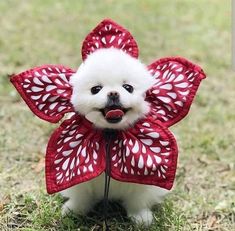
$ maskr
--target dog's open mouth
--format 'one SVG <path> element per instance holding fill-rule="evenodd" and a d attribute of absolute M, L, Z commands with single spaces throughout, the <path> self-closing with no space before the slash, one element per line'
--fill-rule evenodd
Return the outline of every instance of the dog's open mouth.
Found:
<path fill-rule="evenodd" d="M 119 106 L 112 106 L 110 107 L 106 107 L 102 109 L 100 109 L 100 110 L 105 118 L 109 123 L 116 123 L 120 122 L 125 114 L 129 109 L 124 108 Z"/>

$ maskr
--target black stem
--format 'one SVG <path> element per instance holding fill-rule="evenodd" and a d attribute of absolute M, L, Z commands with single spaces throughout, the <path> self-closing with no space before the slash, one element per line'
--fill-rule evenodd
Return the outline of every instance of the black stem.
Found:
<path fill-rule="evenodd" d="M 109 231 L 109 227 L 107 221 L 108 200 L 110 183 L 111 162 L 110 159 L 110 148 L 111 142 L 115 139 L 117 134 L 115 130 L 107 129 L 105 130 L 104 131 L 104 136 L 106 143 L 105 149 L 106 155 L 105 154 L 106 159 L 106 163 L 105 178 L 104 196 L 103 200 L 104 212 L 104 217 L 105 227 L 106 231 Z"/>

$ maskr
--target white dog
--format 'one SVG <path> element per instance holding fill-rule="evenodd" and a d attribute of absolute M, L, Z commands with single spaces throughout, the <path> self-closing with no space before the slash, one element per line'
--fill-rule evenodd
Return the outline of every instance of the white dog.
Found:
<path fill-rule="evenodd" d="M 73 87 L 73 92 L 71 101 L 77 111 L 84 116 L 96 126 L 100 128 L 125 129 L 132 125 L 138 120 L 146 115 L 150 110 L 149 105 L 145 100 L 145 93 L 154 83 L 154 79 L 149 73 L 146 67 L 138 60 L 118 49 L 110 48 L 106 49 L 99 49 L 90 55 L 80 67 L 75 75 L 71 79 L 71 84 Z M 135 222 L 150 225 L 153 219 L 151 208 L 155 203 L 160 203 L 168 191 L 159 187 L 139 184 L 121 182 L 111 179 L 109 193 L 109 199 L 121 200 L 128 214 Z M 104 189 L 104 173 L 96 178 L 87 182 L 72 187 L 63 191 L 62 195 L 70 199 L 63 205 L 63 215 L 71 211 L 78 214 L 86 214 L 92 207 L 97 202 L 103 199 Z"/>

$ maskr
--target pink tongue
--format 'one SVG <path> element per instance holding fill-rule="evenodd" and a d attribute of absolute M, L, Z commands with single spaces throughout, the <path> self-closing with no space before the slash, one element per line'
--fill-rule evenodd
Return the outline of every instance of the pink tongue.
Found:
<path fill-rule="evenodd" d="M 119 109 L 114 109 L 116 110 L 111 110 L 106 113 L 105 118 L 107 119 L 118 118 L 123 116 L 124 114 L 124 112 L 123 111 Z"/>

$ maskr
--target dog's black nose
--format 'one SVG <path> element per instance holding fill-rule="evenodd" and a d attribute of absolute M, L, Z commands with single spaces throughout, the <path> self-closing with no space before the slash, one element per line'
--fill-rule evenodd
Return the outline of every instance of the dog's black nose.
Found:
<path fill-rule="evenodd" d="M 119 93 L 115 91 L 110 92 L 108 94 L 108 98 L 113 101 L 119 101 Z"/>

